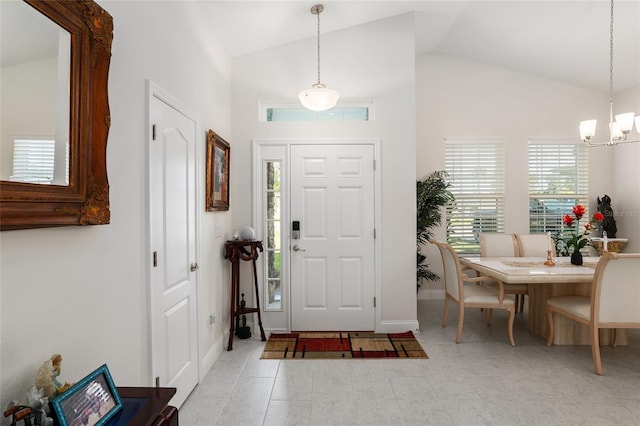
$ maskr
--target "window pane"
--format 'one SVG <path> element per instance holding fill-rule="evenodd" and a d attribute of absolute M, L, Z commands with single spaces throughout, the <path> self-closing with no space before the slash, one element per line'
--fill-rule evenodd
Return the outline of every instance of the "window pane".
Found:
<path fill-rule="evenodd" d="M 450 189 L 456 199 L 447 206 L 447 241 L 457 252 L 467 254 L 475 254 L 480 252 L 479 242 L 477 234 L 481 232 L 504 232 L 504 143 L 500 141 L 448 140 L 445 149 L 445 156 L 446 170 L 451 184 Z"/>
<path fill-rule="evenodd" d="M 530 233 L 552 232 L 554 234 L 560 233 L 562 229 L 562 216 L 571 213 L 573 207 L 577 204 L 588 205 L 588 155 L 587 150 L 583 145 L 572 143 L 559 144 L 548 141 L 540 141 L 535 143 L 529 142 L 529 193 Z"/>
<path fill-rule="evenodd" d="M 280 249 L 281 243 L 280 233 L 281 221 L 266 221 L 266 249 Z"/>
<path fill-rule="evenodd" d="M 280 191 L 280 174 L 281 162 L 274 162 L 270 161 L 266 162 L 267 172 L 267 190 Z"/>
<path fill-rule="evenodd" d="M 280 193 L 268 192 L 267 195 L 267 219 L 273 219 L 280 220 Z"/>
<path fill-rule="evenodd" d="M 371 121 L 371 104 L 344 106 L 339 105 L 326 111 L 315 112 L 298 105 L 276 106 L 265 107 L 265 120 L 269 122 L 276 122 L 313 121 Z"/>
<path fill-rule="evenodd" d="M 267 263 L 268 273 L 267 278 L 280 278 L 280 271 L 281 267 L 280 260 L 281 256 L 280 255 L 280 251 L 272 250 L 267 250 Z"/>
<path fill-rule="evenodd" d="M 281 283 L 279 279 L 275 280 L 269 279 L 271 280 L 267 280 L 267 306 L 265 306 L 269 309 L 281 309 Z"/>

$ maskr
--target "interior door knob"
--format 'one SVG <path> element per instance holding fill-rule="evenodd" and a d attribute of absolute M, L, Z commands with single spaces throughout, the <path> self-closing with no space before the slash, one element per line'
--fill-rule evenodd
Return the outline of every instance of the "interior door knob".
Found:
<path fill-rule="evenodd" d="M 299 251 L 303 252 L 306 251 L 306 250 L 302 248 L 297 245 L 295 245 L 291 248 L 295 251 Z"/>

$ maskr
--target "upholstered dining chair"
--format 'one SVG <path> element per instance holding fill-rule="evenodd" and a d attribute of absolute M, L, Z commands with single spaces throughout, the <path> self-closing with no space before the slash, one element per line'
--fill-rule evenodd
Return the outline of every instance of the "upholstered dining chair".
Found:
<path fill-rule="evenodd" d="M 546 257 L 548 248 L 551 247 L 551 255 L 555 257 L 556 253 L 553 241 L 550 242 L 550 238 L 548 234 L 515 234 L 518 245 L 519 255 L 522 257 Z"/>
<path fill-rule="evenodd" d="M 483 308 L 488 310 L 499 309 L 508 311 L 508 334 L 511 346 L 515 346 L 513 335 L 513 326 L 515 313 L 514 300 L 509 294 L 505 296 L 502 283 L 498 283 L 498 287 L 477 285 L 474 284 L 484 281 L 493 281 L 488 277 L 469 277 L 462 273 L 461 265 L 457 254 L 449 244 L 433 240 L 429 240 L 438 247 L 442 257 L 444 269 L 445 295 L 445 302 L 442 325 L 446 328 L 449 302 L 453 301 L 459 305 L 458 323 L 456 337 L 456 343 L 460 343 L 461 339 L 464 319 L 464 312 L 466 308 Z M 490 315 L 485 316 L 488 325 Z"/>
<path fill-rule="evenodd" d="M 519 257 L 519 252 L 518 243 L 514 234 L 496 233 L 479 233 L 478 236 L 480 244 L 480 252 L 482 257 Z M 523 312 L 525 296 L 528 294 L 528 286 L 525 284 L 504 284 L 504 290 L 505 294 L 514 294 L 515 312 Z"/>
<path fill-rule="evenodd" d="M 562 315 L 579 322 L 585 324 L 589 327 L 593 362 L 595 373 L 599 375 L 603 374 L 600 352 L 599 329 L 604 328 L 640 328 L 640 286 L 637 281 L 640 274 L 640 253 L 624 254 L 605 252 L 597 264 L 590 296 L 562 296 L 549 298 L 546 302 L 547 321 L 549 327 L 547 346 L 551 346 L 554 338 L 553 321 L 554 314 Z"/>

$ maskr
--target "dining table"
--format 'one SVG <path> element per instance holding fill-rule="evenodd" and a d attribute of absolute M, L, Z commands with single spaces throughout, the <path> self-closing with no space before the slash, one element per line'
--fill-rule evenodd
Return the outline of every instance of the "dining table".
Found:
<path fill-rule="evenodd" d="M 528 289 L 528 329 L 532 332 L 546 338 L 548 331 L 546 311 L 546 301 L 549 297 L 572 295 L 590 296 L 596 266 L 600 257 L 584 257 L 582 265 L 572 265 L 569 257 L 553 257 L 549 263 L 547 258 L 539 257 L 460 257 L 460 262 L 464 268 L 473 270 L 479 275 L 487 276 L 501 282 L 506 287 L 511 284 L 526 284 Z M 587 326 L 559 315 L 554 317 L 554 344 L 561 345 L 588 345 L 590 340 Z M 606 344 L 615 336 L 616 344 L 621 345 L 626 344 L 626 335 L 622 329 L 613 334 L 610 330 L 603 329 L 600 336 L 602 344 Z"/>

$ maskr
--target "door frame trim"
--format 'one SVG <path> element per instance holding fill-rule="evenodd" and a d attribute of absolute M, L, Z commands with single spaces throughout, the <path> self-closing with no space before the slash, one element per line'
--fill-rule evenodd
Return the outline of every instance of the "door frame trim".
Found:
<path fill-rule="evenodd" d="M 204 203 L 200 194 L 202 171 L 201 162 L 203 147 L 198 136 L 201 132 L 201 124 L 198 116 L 174 97 L 150 79 L 145 79 L 146 106 L 145 153 L 146 158 L 145 189 L 147 194 L 145 210 L 147 219 L 145 252 L 141 258 L 146 260 L 147 283 L 146 287 L 149 311 L 147 317 L 148 325 L 149 375 L 149 385 L 155 387 L 153 353 L 152 294 L 151 290 L 153 261 L 151 242 L 151 166 L 150 145 L 152 141 L 152 128 L 151 107 L 153 98 L 156 98 L 187 117 L 195 123 L 195 145 L 194 149 L 195 177 L 194 195 L 195 199 L 195 260 L 199 264 L 201 245 L 200 231 L 201 227 L 201 215 L 204 208 Z M 197 350 L 196 361 L 198 384 L 201 379 L 201 369 L 199 329 L 199 299 L 198 295 L 199 281 L 199 271 L 195 271 L 191 276 L 194 281 L 194 291 L 196 315 L 196 346 Z"/>
<path fill-rule="evenodd" d="M 366 139 L 303 139 L 299 140 L 285 139 L 252 139 L 253 166 L 252 211 L 252 223 L 255 230 L 263 229 L 258 223 L 261 219 L 261 211 L 262 203 L 258 201 L 262 195 L 261 193 L 262 147 L 285 146 L 285 162 L 287 169 L 287 179 L 290 179 L 290 149 L 292 145 L 373 145 L 375 166 L 374 173 L 374 226 L 376 230 L 376 237 L 374 241 L 374 295 L 376 302 L 374 309 L 374 331 L 378 331 L 381 327 L 381 304 L 383 303 L 381 295 L 381 249 L 382 245 L 381 196 L 381 138 L 370 138 Z M 286 324 L 286 329 L 279 327 L 273 328 L 271 324 L 265 320 L 265 312 L 263 312 L 263 321 L 266 330 L 277 332 L 287 332 L 291 330 L 292 323 L 291 312 L 291 303 L 290 272 L 287 268 L 286 275 L 287 284 L 283 286 L 283 293 L 286 287 L 287 297 L 287 304 L 284 314 L 285 318 L 280 323 Z M 286 208 L 286 232 L 282 240 L 283 246 L 288 244 L 290 240 L 289 220 L 290 208 L 290 186 L 287 181 L 286 196 L 287 203 Z M 290 268 L 290 250 L 282 250 L 282 264 Z M 263 287 L 261 284 L 260 289 L 260 296 L 264 301 Z M 259 274 L 260 282 L 264 281 L 260 269 Z"/>

